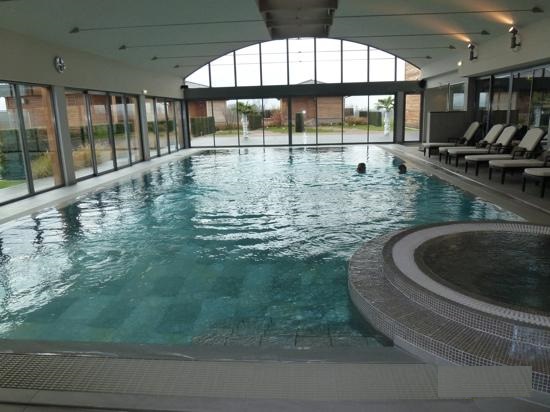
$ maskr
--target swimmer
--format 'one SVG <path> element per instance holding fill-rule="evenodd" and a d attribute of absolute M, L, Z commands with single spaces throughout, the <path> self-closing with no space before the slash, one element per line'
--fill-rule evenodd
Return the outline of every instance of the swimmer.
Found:
<path fill-rule="evenodd" d="M 405 174 L 407 172 L 407 168 L 405 164 L 401 164 L 398 166 L 399 174 Z"/>
<path fill-rule="evenodd" d="M 366 173 L 366 164 L 362 162 L 357 165 L 357 170 L 356 168 L 357 173 Z"/>

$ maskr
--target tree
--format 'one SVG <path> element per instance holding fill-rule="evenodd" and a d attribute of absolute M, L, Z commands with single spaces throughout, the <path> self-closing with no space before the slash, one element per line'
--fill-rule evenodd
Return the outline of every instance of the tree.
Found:
<path fill-rule="evenodd" d="M 390 114 L 394 107 L 394 96 L 389 96 L 386 98 L 378 99 L 375 108 L 380 111 L 384 111 L 384 134 L 385 136 L 389 135 L 391 123 Z"/>

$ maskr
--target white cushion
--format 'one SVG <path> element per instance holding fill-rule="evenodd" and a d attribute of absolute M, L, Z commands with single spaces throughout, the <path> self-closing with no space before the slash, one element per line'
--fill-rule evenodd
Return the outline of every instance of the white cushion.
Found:
<path fill-rule="evenodd" d="M 433 143 L 426 143 L 422 144 L 423 149 L 424 148 L 428 148 L 445 147 L 445 146 L 450 147 L 455 146 L 455 144 L 454 143 L 446 142 L 435 142 Z"/>
<path fill-rule="evenodd" d="M 493 144 L 497 139 L 501 133 L 504 127 L 504 125 L 500 124 L 496 124 L 491 127 L 491 128 L 486 135 L 482 140 L 488 143 Z"/>
<path fill-rule="evenodd" d="M 545 131 L 539 128 L 533 128 L 529 129 L 518 145 L 518 147 L 523 148 L 528 151 L 534 151 L 537 146 L 540 142 L 545 133 Z"/>
<path fill-rule="evenodd" d="M 496 144 L 498 144 L 502 146 L 509 146 L 517 130 L 517 126 L 507 126 L 502 132 L 496 142 Z"/>
<path fill-rule="evenodd" d="M 543 177 L 550 177 L 550 167 L 545 167 L 541 168 L 529 168 L 525 169 L 524 174 L 529 175 Z"/>
<path fill-rule="evenodd" d="M 544 165 L 544 162 L 539 160 L 533 159 L 518 159 L 516 160 L 494 160 L 489 162 L 489 167 L 508 168 L 513 168 L 518 167 L 516 168 L 540 167 Z"/>
<path fill-rule="evenodd" d="M 484 155 L 471 155 L 465 156 L 466 161 L 479 162 L 487 162 L 493 160 L 501 160 L 512 159 L 512 155 L 510 154 L 488 154 Z"/>
<path fill-rule="evenodd" d="M 482 154 L 487 153 L 489 152 L 489 148 L 485 148 L 465 147 L 458 147 L 456 148 L 448 148 L 447 152 L 451 155 L 456 154 L 463 155 L 472 154 Z"/>

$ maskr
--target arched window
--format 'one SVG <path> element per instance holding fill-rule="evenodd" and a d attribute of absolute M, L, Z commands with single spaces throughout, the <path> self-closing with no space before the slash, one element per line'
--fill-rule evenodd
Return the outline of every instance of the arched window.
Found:
<path fill-rule="evenodd" d="M 293 39 L 268 41 L 245 47 L 229 53 L 214 60 L 187 76 L 186 83 L 190 88 L 207 87 L 227 87 L 335 83 L 419 80 L 420 70 L 415 66 L 388 52 L 358 43 L 343 40 L 326 38 L 297 38 Z"/>

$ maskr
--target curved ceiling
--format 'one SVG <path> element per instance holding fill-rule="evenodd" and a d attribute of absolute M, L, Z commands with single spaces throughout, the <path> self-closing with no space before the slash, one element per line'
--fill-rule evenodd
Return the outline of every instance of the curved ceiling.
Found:
<path fill-rule="evenodd" d="M 184 77 L 214 58 L 244 46 L 272 39 L 259 7 L 260 0 L 210 0 L 192 1 L 170 0 L 65 0 L 48 1 L 40 0 L 0 0 L 0 28 L 24 34 L 52 43 L 95 54 L 149 70 L 159 71 Z M 374 46 L 409 61 L 421 68 L 429 62 L 461 55 L 468 41 L 479 43 L 506 33 L 512 22 L 521 27 L 545 18 L 546 13 L 534 13 L 530 11 L 533 7 L 550 10 L 550 0 L 533 1 L 529 0 L 394 0 L 390 1 L 372 0 L 339 0 L 329 30 L 329 37 L 346 39 Z M 311 0 L 294 0 L 290 3 L 297 13 L 311 4 Z M 170 59 L 153 59 L 156 55 Z M 482 30 L 488 31 L 488 35 L 481 35 Z M 426 60 L 428 54 L 433 60 Z"/>

